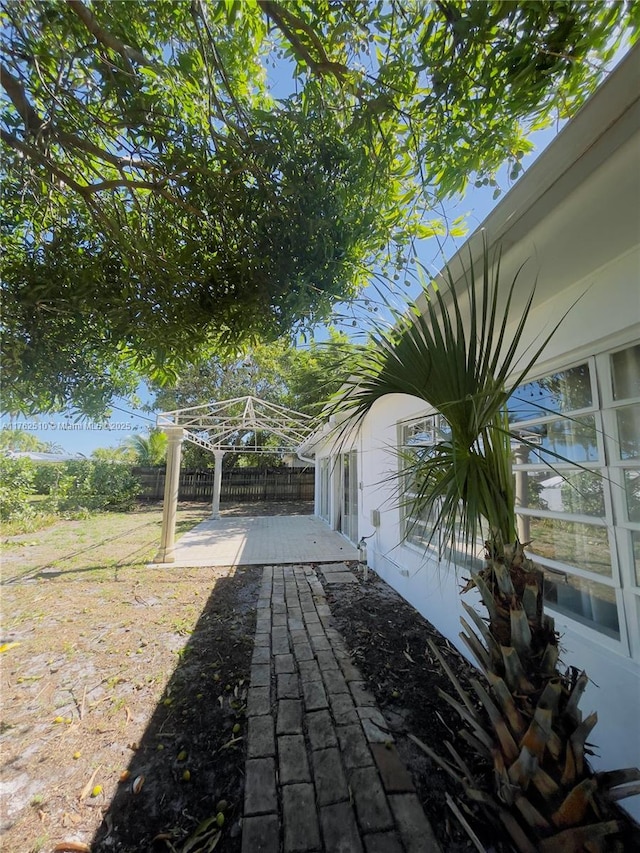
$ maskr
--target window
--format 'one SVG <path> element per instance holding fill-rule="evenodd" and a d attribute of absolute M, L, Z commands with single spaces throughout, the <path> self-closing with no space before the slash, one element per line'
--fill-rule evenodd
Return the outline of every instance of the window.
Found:
<path fill-rule="evenodd" d="M 410 464 L 414 458 L 426 453 L 440 440 L 445 437 L 448 431 L 447 423 L 441 415 L 433 415 L 401 424 L 399 437 L 401 466 L 400 478 L 401 496 L 401 513 L 404 541 L 423 547 L 430 544 L 439 549 L 440 543 L 434 532 L 434 519 L 420 517 L 416 513 L 412 504 L 417 495 L 417 485 L 412 477 Z"/>
<path fill-rule="evenodd" d="M 341 459 L 342 476 L 341 491 L 341 514 L 339 526 L 340 531 L 352 542 L 357 542 L 358 532 L 358 497 L 359 491 L 357 461 L 357 452 L 353 450 L 348 453 L 342 454 Z"/>
<path fill-rule="evenodd" d="M 545 599 L 552 608 L 612 638 L 620 640 L 625 606 L 623 590 L 629 586 L 635 596 L 640 585 L 640 346 L 636 345 L 598 356 L 523 385 L 513 392 L 508 404 L 512 429 L 527 442 L 513 448 L 520 539 L 531 542 L 530 552 L 545 569 Z M 630 619 L 638 604 L 631 600 Z"/>
<path fill-rule="evenodd" d="M 637 623 L 640 610 L 640 345 L 636 344 L 599 354 L 524 384 L 513 391 L 508 402 L 511 428 L 520 440 L 513 443 L 517 517 L 520 540 L 530 543 L 528 550 L 545 572 L 544 596 L 548 607 L 593 630 L 619 646 L 635 635 L 626 628 Z M 401 456 L 399 485 L 405 541 L 423 548 L 429 545 L 440 552 L 445 543 L 440 542 L 433 518 L 418 517 L 411 504 L 417 493 L 417 484 L 412 482 L 409 463 L 416 454 L 427 454 L 436 443 L 449 435 L 446 420 L 436 413 L 399 424 L 398 438 Z M 455 562 L 467 562 L 470 556 L 455 552 Z M 639 637 L 635 634 L 636 652 L 640 654 Z"/>

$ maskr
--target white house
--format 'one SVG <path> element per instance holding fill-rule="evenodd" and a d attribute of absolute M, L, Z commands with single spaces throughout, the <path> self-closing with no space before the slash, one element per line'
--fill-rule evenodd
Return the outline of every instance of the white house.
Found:
<path fill-rule="evenodd" d="M 512 420 L 540 438 L 541 454 L 520 456 L 515 467 L 520 499 L 519 522 L 546 572 L 545 602 L 560 631 L 564 664 L 586 669 L 592 681 L 581 704 L 586 713 L 596 709 L 600 718 L 593 737 L 599 748 L 593 766 L 603 769 L 640 764 L 640 49 L 636 46 L 481 225 L 491 246 L 502 245 L 502 279 L 507 281 L 525 260 L 532 274 L 522 288 L 523 300 L 537 274 L 535 306 L 529 321 L 529 341 L 541 337 L 577 299 L 512 407 Z M 426 547 L 420 524 L 413 526 L 408 537 L 398 496 L 399 447 L 426 441 L 439 425 L 438 417 L 415 398 L 392 394 L 380 400 L 346 441 L 328 428 L 303 447 L 304 454 L 316 453 L 316 513 L 354 543 L 366 535 L 369 565 L 466 654 L 458 639 L 460 608 L 459 580 L 468 570 L 438 562 L 435 549 Z M 449 263 L 455 273 L 470 251 L 478 257 L 483 243 L 476 233 Z M 583 467 L 563 463 L 545 464 L 543 450 L 549 446 Z M 630 811 L 640 818 L 640 796 L 624 801 Z M 557 477 L 560 468 L 579 488 L 563 487 Z M 583 468 L 592 469 L 604 477 L 591 477 Z"/>

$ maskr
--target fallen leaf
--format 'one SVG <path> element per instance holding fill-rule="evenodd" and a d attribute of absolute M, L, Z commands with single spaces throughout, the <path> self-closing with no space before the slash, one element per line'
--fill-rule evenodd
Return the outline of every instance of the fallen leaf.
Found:
<path fill-rule="evenodd" d="M 0 653 L 3 653 L 7 651 L 20 645 L 20 642 L 9 642 L 1 645 L 0 646 Z"/>
<path fill-rule="evenodd" d="M 407 660 L 412 663 L 416 663 L 415 662 L 408 652 L 404 651 L 403 653 Z"/>
<path fill-rule="evenodd" d="M 232 737 L 231 739 L 220 747 L 218 751 L 224 750 L 238 743 L 243 740 L 243 737 Z"/>
<path fill-rule="evenodd" d="M 81 801 L 86 798 L 91 794 L 94 784 L 95 779 L 99 771 L 100 767 L 99 765 L 94 771 L 86 784 L 83 788 L 79 796 L 79 798 Z"/>
<path fill-rule="evenodd" d="M 187 838 L 182 848 L 181 853 L 211 853 L 217 845 L 221 837 L 221 833 L 217 823 L 217 814 L 203 821 L 189 838 Z"/>
<path fill-rule="evenodd" d="M 92 853 L 89 845 L 83 842 L 71 841 L 64 841 L 57 844 L 53 849 L 53 853 Z"/>

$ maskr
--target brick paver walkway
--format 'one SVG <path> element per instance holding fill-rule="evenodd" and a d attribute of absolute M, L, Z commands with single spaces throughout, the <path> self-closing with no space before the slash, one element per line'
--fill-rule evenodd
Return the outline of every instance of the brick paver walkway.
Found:
<path fill-rule="evenodd" d="M 400 759 L 384 719 L 352 661 L 338 632 L 331 627 L 331 614 L 320 582 L 311 566 L 265 566 L 259 600 L 248 702 L 248 754 L 246 768 L 242 853 L 429 853 L 440 849 L 418 799 L 409 774 Z M 324 576 L 353 582 L 353 575 L 346 576 L 347 565 L 323 566 Z"/>

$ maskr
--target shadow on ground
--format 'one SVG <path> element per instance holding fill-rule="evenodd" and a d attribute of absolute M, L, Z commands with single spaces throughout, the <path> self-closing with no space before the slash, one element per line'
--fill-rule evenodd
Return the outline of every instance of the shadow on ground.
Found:
<path fill-rule="evenodd" d="M 143 850 L 179 850 L 202 821 L 215 816 L 220 809 L 224 814 L 223 849 L 232 853 L 240 850 L 246 727 L 244 715 L 249 678 L 256 607 L 261 569 L 253 566 L 218 580 L 180 657 L 179 662 L 139 743 L 131 745 L 132 759 L 90 847 L 94 853 L 138 853 Z"/>
<path fill-rule="evenodd" d="M 251 517 L 274 516 L 314 515 L 314 501 L 255 501 L 253 502 L 238 502 L 220 503 L 220 516 L 225 517 Z"/>

